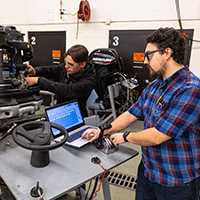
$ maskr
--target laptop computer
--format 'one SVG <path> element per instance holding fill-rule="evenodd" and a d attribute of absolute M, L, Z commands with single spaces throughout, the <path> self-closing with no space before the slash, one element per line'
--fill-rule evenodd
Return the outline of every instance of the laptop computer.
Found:
<path fill-rule="evenodd" d="M 83 132 L 87 129 L 92 128 L 96 128 L 98 127 L 87 125 L 85 125 L 83 117 L 82 117 L 78 102 L 77 100 L 72 100 L 74 101 L 71 101 L 56 105 L 52 107 L 49 107 L 45 109 L 46 116 L 48 121 L 51 122 L 58 124 L 62 126 L 68 131 L 69 137 L 66 143 L 66 144 L 77 147 L 81 147 L 89 142 L 86 138 L 82 139 L 81 137 Z M 61 141 L 62 138 L 63 140 L 63 136 L 60 131 L 54 128 L 52 128 L 52 133 L 55 141 Z"/>

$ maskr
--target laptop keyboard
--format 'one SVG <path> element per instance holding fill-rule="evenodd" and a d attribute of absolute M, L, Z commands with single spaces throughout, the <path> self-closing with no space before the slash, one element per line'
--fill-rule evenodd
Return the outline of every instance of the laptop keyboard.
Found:
<path fill-rule="evenodd" d="M 85 130 L 90 129 L 90 127 L 88 127 L 84 129 L 73 134 L 69 136 L 67 142 L 71 143 L 72 142 L 77 139 L 80 138 Z"/>

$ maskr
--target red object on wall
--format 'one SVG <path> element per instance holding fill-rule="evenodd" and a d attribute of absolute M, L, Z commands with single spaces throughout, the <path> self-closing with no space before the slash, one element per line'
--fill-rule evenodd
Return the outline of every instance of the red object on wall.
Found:
<path fill-rule="evenodd" d="M 84 20 L 88 21 L 90 18 L 90 6 L 88 1 L 87 0 L 83 0 L 80 2 L 79 9 L 77 14 L 77 18 L 83 20 L 81 21 L 86 21 Z"/>

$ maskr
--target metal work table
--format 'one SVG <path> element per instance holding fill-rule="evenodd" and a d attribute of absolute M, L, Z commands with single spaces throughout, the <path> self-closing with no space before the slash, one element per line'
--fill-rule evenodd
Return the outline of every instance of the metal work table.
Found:
<path fill-rule="evenodd" d="M 75 189 L 90 180 L 103 174 L 103 171 L 100 165 L 91 162 L 91 158 L 96 156 L 101 159 L 101 163 L 105 169 L 109 170 L 123 163 L 137 155 L 138 152 L 124 145 L 120 145 L 119 150 L 109 155 L 105 154 L 97 149 L 92 144 L 88 144 L 79 149 L 74 147 L 66 146 L 50 151 L 50 161 L 49 165 L 43 168 L 36 168 L 30 165 L 30 161 L 31 151 L 27 150 L 15 145 L 10 136 L 1 141 L 0 144 L 0 158 L 1 162 L 0 167 L 0 175 L 14 196 L 18 200 L 27 200 L 32 198 L 28 195 L 32 188 L 36 186 L 38 180 L 41 188 L 44 190 L 44 198 L 47 200 L 53 200 Z M 108 187 L 107 193 L 108 197 L 106 200 L 110 198 L 108 182 L 104 182 L 103 188 Z M 5 146 L 6 142 L 9 142 L 9 146 Z"/>

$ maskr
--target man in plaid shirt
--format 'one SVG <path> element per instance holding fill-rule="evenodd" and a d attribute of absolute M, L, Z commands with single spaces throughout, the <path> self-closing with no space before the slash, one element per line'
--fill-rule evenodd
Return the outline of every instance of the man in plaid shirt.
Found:
<path fill-rule="evenodd" d="M 138 172 L 136 194 L 136 200 L 154 199 L 165 200 L 178 200 L 182 199 L 186 200 L 198 200 L 200 187 L 200 80 L 190 71 L 188 67 L 183 65 L 185 52 L 185 38 L 179 32 L 172 28 L 160 28 L 147 38 L 147 44 L 145 52 L 145 58 L 144 62 L 150 70 L 150 75 L 159 77 L 146 87 L 135 104 L 127 111 L 121 115 L 111 124 L 112 128 L 104 131 L 104 135 L 122 130 L 139 118 L 144 118 L 144 130 L 137 132 L 115 133 L 110 138 L 117 147 L 119 143 L 131 142 L 142 146 L 142 160 L 138 168 Z M 87 134 L 88 138 L 92 132 L 94 135 L 90 142 L 94 141 L 98 136 L 100 131 L 91 129 L 85 132 L 83 136 Z"/>

